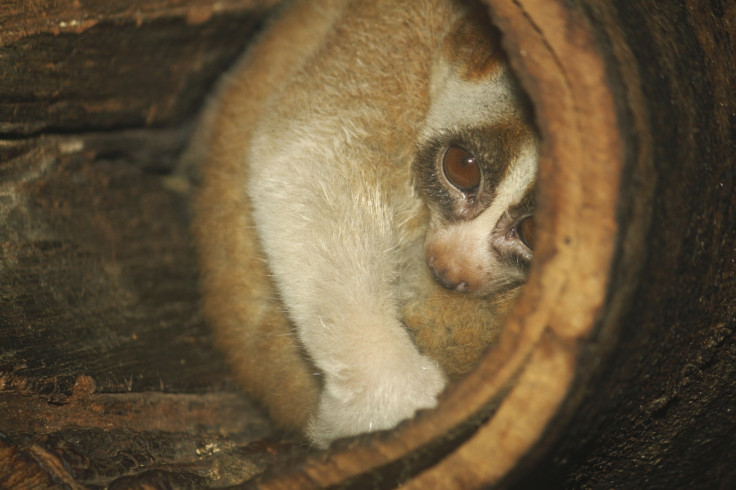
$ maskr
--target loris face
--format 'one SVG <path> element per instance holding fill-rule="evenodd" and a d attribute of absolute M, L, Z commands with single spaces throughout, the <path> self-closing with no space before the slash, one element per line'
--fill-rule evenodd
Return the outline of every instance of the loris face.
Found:
<path fill-rule="evenodd" d="M 528 103 L 504 64 L 499 62 L 475 78 L 465 79 L 448 69 L 436 85 L 416 164 L 417 182 L 430 210 L 431 217 L 425 240 L 426 261 L 437 281 L 446 288 L 481 296 L 491 295 L 523 284 L 532 256 L 535 239 L 534 211 L 535 205 L 535 180 L 538 156 L 538 137 L 530 121 Z"/>

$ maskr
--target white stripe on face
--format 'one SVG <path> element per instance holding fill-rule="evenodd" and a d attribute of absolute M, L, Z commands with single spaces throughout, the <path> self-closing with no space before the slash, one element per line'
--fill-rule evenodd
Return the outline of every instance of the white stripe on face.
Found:
<path fill-rule="evenodd" d="M 532 141 L 528 141 L 517 159 L 511 163 L 509 171 L 496 190 L 496 197 L 489 207 L 473 219 L 446 223 L 434 220 L 425 238 L 425 252 L 430 266 L 438 278 L 445 286 L 482 295 L 490 294 L 516 280 L 522 273 L 517 266 L 500 259 L 509 249 L 518 251 L 524 247 L 521 243 L 510 242 L 506 237 L 510 230 L 498 229 L 505 214 L 522 201 L 535 182 L 537 154 L 536 144 Z"/>
<path fill-rule="evenodd" d="M 431 102 L 421 139 L 427 141 L 437 134 L 450 128 L 486 126 L 506 120 L 519 114 L 519 103 L 514 82 L 510 74 L 500 67 L 487 78 L 476 80 L 466 80 L 461 78 L 454 67 L 445 61 L 440 61 L 434 68 L 431 90 Z"/>

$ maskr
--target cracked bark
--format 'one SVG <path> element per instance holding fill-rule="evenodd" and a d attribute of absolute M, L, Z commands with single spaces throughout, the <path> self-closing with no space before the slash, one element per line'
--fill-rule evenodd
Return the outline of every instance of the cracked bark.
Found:
<path fill-rule="evenodd" d="M 173 486 L 207 487 L 250 482 L 273 488 L 304 486 L 463 488 L 494 485 L 498 488 L 563 487 L 732 488 L 736 479 L 736 387 L 736 179 L 733 168 L 736 133 L 734 8 L 719 1 L 696 0 L 683 5 L 644 0 L 625 6 L 594 0 L 559 3 L 528 0 L 488 0 L 513 65 L 534 102 L 544 144 L 540 173 L 540 243 L 530 281 L 500 340 L 474 373 L 451 388 L 439 407 L 392 432 L 341 442 L 328 452 L 314 454 L 273 432 L 257 407 L 237 393 L 199 315 L 194 260 L 188 236 L 187 191 L 174 172 L 179 151 L 189 138 L 190 124 L 212 81 L 238 54 L 273 1 L 229 0 L 90 2 L 9 1 L 0 16 L 0 92 L 0 296 L 0 484 L 23 488 Z"/>

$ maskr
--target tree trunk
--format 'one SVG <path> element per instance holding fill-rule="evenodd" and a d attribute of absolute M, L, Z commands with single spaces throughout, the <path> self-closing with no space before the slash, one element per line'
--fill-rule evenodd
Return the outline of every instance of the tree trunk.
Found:
<path fill-rule="evenodd" d="M 77 2 L 9 1 L 0 14 L 0 93 L 0 308 L 0 485 L 31 488 L 167 486 L 216 487 L 244 482 L 269 488 L 323 487 L 496 488 L 733 488 L 736 484 L 736 68 L 736 6 L 721 1 L 657 2 L 487 0 L 513 65 L 533 101 L 543 140 L 539 179 L 539 237 L 530 278 L 501 335 L 475 371 L 445 392 L 439 406 L 392 431 L 339 442 L 328 452 L 309 452 L 273 430 L 255 405 L 237 393 L 199 315 L 195 265 L 188 235 L 187 193 L 171 170 L 189 134 L 189 122 L 212 82 L 237 55 L 272 2 L 251 0 L 121 1 L 116 6 L 80 7 Z"/>

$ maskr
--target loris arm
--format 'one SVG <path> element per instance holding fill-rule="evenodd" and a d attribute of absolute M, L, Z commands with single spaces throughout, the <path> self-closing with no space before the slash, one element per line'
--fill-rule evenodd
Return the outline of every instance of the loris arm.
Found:
<path fill-rule="evenodd" d="M 309 437 L 321 447 L 338 437 L 392 427 L 421 408 L 432 408 L 444 384 L 444 377 L 435 362 L 419 354 L 400 322 L 395 296 L 396 276 L 400 266 L 397 212 L 381 183 L 380 159 L 384 157 L 358 145 L 345 150 L 329 138 L 322 142 L 313 137 L 301 140 L 281 129 L 279 140 L 291 141 L 287 148 L 274 145 L 267 133 L 256 138 L 252 152 L 269 165 L 253 165 L 250 191 L 254 204 L 254 217 L 277 284 L 305 349 L 324 376 L 324 386 L 317 414 L 309 429 Z"/>

